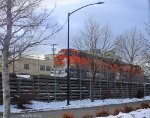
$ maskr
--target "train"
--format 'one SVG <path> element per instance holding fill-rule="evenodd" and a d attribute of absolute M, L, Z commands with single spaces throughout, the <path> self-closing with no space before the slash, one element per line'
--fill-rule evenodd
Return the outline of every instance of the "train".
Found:
<path fill-rule="evenodd" d="M 94 59 L 96 59 L 98 63 L 97 67 L 98 67 L 96 74 L 97 77 L 104 76 L 105 73 L 107 72 L 115 74 L 116 77 L 121 75 L 126 75 L 126 76 L 130 73 L 132 73 L 133 76 L 140 76 L 144 73 L 143 72 L 142 68 L 138 65 L 132 65 L 132 70 L 129 68 L 131 68 L 131 64 L 126 63 L 118 59 L 111 57 L 101 57 L 101 55 L 98 55 L 96 58 L 90 54 L 86 51 L 82 51 L 74 49 L 69 49 L 70 67 L 69 66 L 70 72 L 70 76 L 73 77 L 79 78 L 81 75 L 82 72 L 83 77 L 87 78 L 92 76 L 91 75 L 90 69 L 91 65 L 90 66 L 89 61 L 91 61 Z M 58 54 L 54 59 L 54 67 L 55 67 L 51 72 L 51 76 L 56 76 L 63 77 L 67 76 L 67 66 L 68 50 L 66 49 L 61 49 Z"/>

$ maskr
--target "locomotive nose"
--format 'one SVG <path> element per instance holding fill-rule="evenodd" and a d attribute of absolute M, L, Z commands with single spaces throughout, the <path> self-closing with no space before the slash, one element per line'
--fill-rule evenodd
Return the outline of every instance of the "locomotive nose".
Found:
<path fill-rule="evenodd" d="M 62 55 L 58 55 L 55 59 L 57 60 L 61 60 L 62 59 Z"/>

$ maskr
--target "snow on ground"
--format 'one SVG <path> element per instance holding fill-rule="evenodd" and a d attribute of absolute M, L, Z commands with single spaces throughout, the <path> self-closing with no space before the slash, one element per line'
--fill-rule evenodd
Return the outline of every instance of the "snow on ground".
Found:
<path fill-rule="evenodd" d="M 24 79 L 30 79 L 30 75 L 26 75 L 16 74 L 17 77 Z"/>
<path fill-rule="evenodd" d="M 127 98 L 123 99 L 110 99 L 100 100 L 96 100 L 93 102 L 90 101 L 90 99 L 80 100 L 82 101 L 78 100 L 74 101 L 70 101 L 70 105 L 69 106 L 65 105 L 67 104 L 67 101 L 57 102 L 44 102 L 32 101 L 33 104 L 31 105 L 25 105 L 29 108 L 32 108 L 28 110 L 29 111 L 40 111 L 55 110 L 63 109 L 76 108 L 89 107 L 96 106 L 100 106 L 112 104 L 117 104 L 126 103 L 139 101 L 150 100 L 150 96 L 146 96 L 145 98 L 141 99 L 134 98 L 132 99 Z M 16 107 L 15 105 L 11 105 L 11 112 L 14 113 L 26 112 L 27 110 L 23 110 L 15 108 Z M 4 111 L 3 110 L 3 105 L 0 105 L 0 112 Z"/>
<path fill-rule="evenodd" d="M 150 109 L 138 109 L 140 110 L 129 112 L 131 113 L 121 113 L 121 112 L 116 116 L 100 117 L 96 117 L 99 118 L 150 118 Z"/>

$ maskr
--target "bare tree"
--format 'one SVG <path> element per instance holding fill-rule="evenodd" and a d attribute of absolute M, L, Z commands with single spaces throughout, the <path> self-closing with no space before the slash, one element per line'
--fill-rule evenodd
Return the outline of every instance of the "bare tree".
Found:
<path fill-rule="evenodd" d="M 146 24 L 146 31 L 148 35 L 148 36 L 143 38 L 145 38 L 145 47 L 146 45 L 145 55 L 144 56 L 146 57 L 146 61 L 150 61 L 150 38 L 149 40 L 150 32 L 150 16 L 149 19 L 147 23 Z M 150 5 L 150 2 L 149 3 Z M 149 13 L 149 15 L 150 15 L 150 14 Z"/>
<path fill-rule="evenodd" d="M 101 57 L 103 57 L 106 51 L 111 47 L 110 41 L 112 34 L 111 36 L 111 32 L 108 27 L 109 26 L 104 26 L 100 27 L 100 25 L 93 19 L 89 19 L 86 23 L 84 28 L 75 39 L 74 42 L 74 47 L 81 51 L 85 51 L 84 52 L 82 56 L 82 57 L 86 58 L 86 62 L 85 63 L 87 64 L 86 69 L 90 71 L 91 79 L 91 89 L 92 87 L 91 96 L 91 100 L 93 103 L 94 99 L 94 89 L 96 78 L 96 74 L 99 72 L 100 68 L 100 61 Z"/>
<path fill-rule="evenodd" d="M 149 62 L 150 64 L 150 38 L 149 40 L 150 32 L 150 0 L 147 0 L 148 4 L 148 21 L 146 23 L 146 32 L 148 35 L 149 36 L 145 35 L 144 37 L 145 41 L 145 47 L 146 47 L 144 52 L 143 59 L 143 63 L 141 65 L 144 69 L 145 67 Z"/>
<path fill-rule="evenodd" d="M 118 36 L 117 37 L 115 43 L 115 47 L 116 51 L 120 56 L 121 57 L 123 58 L 121 59 L 129 64 L 129 69 L 130 67 L 128 76 L 129 82 L 129 96 L 131 99 L 132 95 L 132 81 L 133 75 L 132 71 L 133 73 L 134 64 L 135 64 L 141 61 L 141 59 L 142 59 L 145 48 L 144 41 L 142 33 L 135 28 L 134 28 L 130 31 L 124 32 L 124 33 Z"/>
<path fill-rule="evenodd" d="M 150 41 L 145 39 L 145 49 L 143 57 L 143 60 L 146 60 L 142 63 L 146 63 L 149 62 L 150 64 Z"/>
<path fill-rule="evenodd" d="M 52 11 L 48 13 L 49 12 L 45 10 L 41 11 L 38 7 L 42 0 L 1 0 L 0 3 L 0 48 L 2 52 L 2 75 L 3 95 L 3 118 L 10 118 L 10 93 L 9 76 L 9 72 L 8 68 L 9 58 L 10 57 L 15 54 L 16 57 L 22 53 L 27 49 L 36 45 L 46 40 L 53 38 L 54 34 L 58 32 L 59 30 L 59 26 L 58 28 L 57 24 L 52 23 L 48 23 L 48 19 L 51 14 L 53 10 Z M 14 50 L 14 46 L 15 48 L 15 53 Z"/>

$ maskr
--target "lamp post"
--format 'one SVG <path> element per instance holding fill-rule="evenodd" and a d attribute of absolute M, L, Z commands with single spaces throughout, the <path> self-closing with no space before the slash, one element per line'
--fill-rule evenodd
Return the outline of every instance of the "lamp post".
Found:
<path fill-rule="evenodd" d="M 69 93 L 71 92 L 69 92 L 70 88 L 70 77 L 69 72 L 70 74 L 69 69 L 70 64 L 69 53 L 70 55 L 69 46 L 69 21 L 70 15 L 71 15 L 79 10 L 89 6 L 98 4 L 102 4 L 105 2 L 96 2 L 98 3 L 94 3 L 83 6 L 77 9 L 70 13 L 68 13 L 68 37 L 67 44 L 68 42 L 67 49 L 67 59 L 68 57 L 67 64 L 67 105 L 69 105 L 70 99 L 69 95 L 70 97 Z"/>
<path fill-rule="evenodd" d="M 39 61 L 39 54 L 38 57 L 38 102 L 40 98 L 39 92 L 40 94 L 39 85 L 39 77 L 40 79 L 39 75 L 40 77 L 39 73 L 40 75 L 39 70 L 39 66 L 40 68 Z"/>

